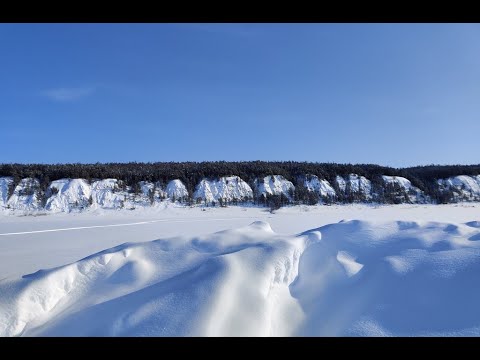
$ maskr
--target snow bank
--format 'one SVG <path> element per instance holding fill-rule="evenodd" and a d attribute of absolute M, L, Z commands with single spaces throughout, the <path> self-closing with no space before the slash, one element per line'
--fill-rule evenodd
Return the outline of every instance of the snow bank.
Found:
<path fill-rule="evenodd" d="M 235 200 L 241 201 L 253 198 L 253 192 L 250 186 L 238 176 L 230 176 L 226 177 L 223 177 L 218 180 L 212 180 L 204 179 L 198 184 L 194 196 L 194 200 L 199 198 L 208 202 L 223 200 L 229 202 Z"/>
<path fill-rule="evenodd" d="M 72 264 L 16 278 L 0 281 L 0 336 L 231 336 L 319 335 L 328 336 L 379 336 L 480 335 L 480 314 L 477 310 L 480 299 L 480 289 L 475 286 L 480 267 L 480 230 L 476 220 L 465 224 L 403 221 L 376 222 L 353 220 L 328 225 L 293 236 L 285 236 L 275 233 L 267 222 L 255 222 L 246 227 L 190 238 L 178 238 L 134 244 L 127 243 L 93 255 Z"/>
<path fill-rule="evenodd" d="M 288 286 L 296 276 L 297 263 L 305 244 L 304 238 L 284 239 L 277 236 L 267 223 L 257 222 L 245 228 L 225 231 L 208 236 L 189 239 L 160 240 L 141 244 L 126 244 L 107 250 L 66 266 L 29 275 L 17 280 L 0 282 L 0 336 L 31 335 L 59 336 L 82 335 L 102 336 L 219 335 L 285 335 L 301 318 L 301 307 L 290 297 Z"/>
<path fill-rule="evenodd" d="M 301 257 L 298 277 L 291 287 L 292 295 L 299 300 L 305 313 L 306 320 L 298 330 L 298 335 L 355 336 L 420 336 L 443 335 L 480 335 L 480 315 L 477 310 L 480 299 L 480 290 L 473 285 L 480 269 L 480 243 L 473 241 L 478 231 L 465 224 L 425 223 L 400 221 L 384 223 L 375 223 L 364 221 L 349 221 L 325 226 L 317 230 L 322 233 L 322 240 L 308 248 Z"/>
<path fill-rule="evenodd" d="M 270 175 L 272 176 L 267 176 L 262 179 L 256 179 L 255 183 L 257 187 L 258 193 L 261 195 L 279 195 L 283 194 L 289 199 L 291 199 L 290 192 L 295 190 L 293 183 L 287 180 L 281 175 Z"/>

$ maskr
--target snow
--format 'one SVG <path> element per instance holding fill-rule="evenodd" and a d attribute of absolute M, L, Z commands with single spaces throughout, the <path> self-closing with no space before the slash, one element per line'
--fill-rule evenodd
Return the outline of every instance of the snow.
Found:
<path fill-rule="evenodd" d="M 287 180 L 281 175 L 270 175 L 272 176 L 267 176 L 262 179 L 255 180 L 259 195 L 279 195 L 283 194 L 289 199 L 291 198 L 290 193 L 291 190 L 295 190 L 293 183 Z"/>
<path fill-rule="evenodd" d="M 41 202 L 40 202 L 38 190 L 40 185 L 38 179 L 30 178 L 25 178 L 20 181 L 15 188 L 13 193 L 9 199 L 6 206 L 11 208 L 11 209 L 29 212 L 32 211 L 39 210 L 42 206 Z"/>
<path fill-rule="evenodd" d="M 363 176 L 360 176 L 356 174 L 349 174 L 348 178 L 344 178 L 340 176 L 336 177 L 337 184 L 342 192 L 345 193 L 349 187 L 351 193 L 363 193 L 363 200 L 370 200 L 372 197 L 372 188 L 370 180 L 369 180 Z"/>
<path fill-rule="evenodd" d="M 75 209 L 81 209 L 89 206 L 89 199 L 92 194 L 92 190 L 89 184 L 83 179 L 60 179 L 52 182 L 48 189 L 57 189 L 57 193 L 48 198 L 45 208 L 46 210 L 54 212 L 69 212 Z"/>
<path fill-rule="evenodd" d="M 55 214 L 35 217 L 0 216 L 0 284 L 0 336 L 304 336 L 443 336 L 480 335 L 480 315 L 477 309 L 480 298 L 480 289 L 474 285 L 480 269 L 480 235 L 479 204 L 369 206 L 365 205 L 284 207 L 274 214 L 255 207 L 236 207 L 203 209 L 183 207 L 167 202 L 168 206 L 141 209 L 137 212 L 98 210 L 88 213 Z"/>
<path fill-rule="evenodd" d="M 253 199 L 253 192 L 250 186 L 238 176 L 230 176 L 226 177 L 222 177 L 218 180 L 212 180 L 204 179 L 198 184 L 194 196 L 194 200 L 199 198 L 208 202 L 217 201 L 220 199 L 230 202 L 234 200 L 242 201 L 248 199 Z"/>
<path fill-rule="evenodd" d="M 411 203 L 424 202 L 427 200 L 423 192 L 419 189 L 411 184 L 410 180 L 403 177 L 397 176 L 388 176 L 384 175 L 382 177 L 385 184 L 396 185 L 401 189 L 403 189 L 408 196 Z"/>
<path fill-rule="evenodd" d="M 446 179 L 439 179 L 437 182 L 441 189 L 449 189 L 454 190 L 457 199 L 466 200 L 473 200 L 477 201 L 480 200 L 480 175 L 474 176 L 458 175 L 460 176 L 453 177 Z"/>
<path fill-rule="evenodd" d="M 119 185 L 119 181 L 116 179 L 103 179 L 92 183 L 92 189 L 93 207 L 98 206 L 109 209 L 114 209 L 123 208 L 126 197 L 126 192 L 120 190 Z"/>
<path fill-rule="evenodd" d="M 309 191 L 315 192 L 324 197 L 335 197 L 336 195 L 335 191 L 327 180 L 322 179 L 321 181 L 317 176 L 313 175 L 307 175 L 307 176 L 304 181 L 304 185 L 307 189 Z"/>
<path fill-rule="evenodd" d="M 178 179 L 174 179 L 176 180 L 172 180 L 167 184 L 166 191 L 167 196 L 171 199 L 175 199 L 186 198 L 188 197 L 188 192 L 184 184 Z"/>
<path fill-rule="evenodd" d="M 403 177 L 397 176 L 389 176 L 383 175 L 382 177 L 385 183 L 388 184 L 398 184 L 403 188 L 406 190 L 408 190 L 412 188 L 412 184 L 411 184 L 410 180 L 407 179 Z"/>
<path fill-rule="evenodd" d="M 0 208 L 2 208 L 6 207 L 9 195 L 8 190 L 9 192 L 9 187 L 13 180 L 11 177 L 0 177 Z"/>

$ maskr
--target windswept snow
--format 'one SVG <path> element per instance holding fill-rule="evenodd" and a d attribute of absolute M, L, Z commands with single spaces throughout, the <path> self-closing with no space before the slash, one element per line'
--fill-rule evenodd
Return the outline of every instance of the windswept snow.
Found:
<path fill-rule="evenodd" d="M 256 184 L 259 194 L 267 195 L 279 195 L 283 194 L 285 196 L 289 199 L 291 198 L 290 192 L 295 190 L 293 183 L 287 180 L 281 175 L 270 175 L 272 176 L 267 176 L 262 179 L 257 179 Z"/>
<path fill-rule="evenodd" d="M 217 201 L 220 199 L 230 202 L 234 200 L 243 201 L 253 198 L 253 192 L 250 186 L 238 176 L 230 176 L 226 177 L 223 177 L 218 180 L 213 180 L 203 179 L 198 185 L 194 194 L 194 200 L 199 198 L 208 202 Z"/>
<path fill-rule="evenodd" d="M 480 335 L 480 314 L 477 310 L 480 299 L 480 289 L 475 285 L 480 268 L 480 226 L 475 207 L 437 206 L 409 206 L 358 209 L 358 215 L 376 220 L 347 220 L 325 224 L 325 216 L 314 215 L 309 219 L 320 224 L 297 234 L 274 231 L 281 225 L 291 224 L 290 229 L 306 226 L 305 219 L 309 212 L 287 209 L 277 215 L 269 215 L 275 227 L 264 221 L 251 221 L 250 225 L 203 235 L 184 236 L 137 243 L 127 243 L 105 250 L 69 264 L 23 276 L 0 280 L 0 335 L 5 336 L 261 336 L 387 336 Z M 446 222 L 432 221 L 432 212 L 439 219 L 451 219 Z M 344 208 L 316 207 L 338 212 Z M 130 226 L 109 229 L 135 229 Z M 403 207 L 411 216 L 400 213 Z M 391 208 L 392 214 L 384 216 Z"/>

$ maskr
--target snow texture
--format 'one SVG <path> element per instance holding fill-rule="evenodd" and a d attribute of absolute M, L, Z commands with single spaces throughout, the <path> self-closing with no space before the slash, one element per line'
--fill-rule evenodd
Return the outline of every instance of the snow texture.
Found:
<path fill-rule="evenodd" d="M 480 335 L 480 314 L 477 310 L 480 299 L 480 289 L 474 285 L 480 268 L 480 232 L 477 220 L 464 223 L 424 221 L 346 220 L 311 229 L 296 235 L 276 233 L 267 221 L 255 221 L 247 226 L 206 235 L 170 238 L 138 243 L 127 243 L 102 251 L 70 264 L 17 277 L 0 280 L 0 336 L 464 336 Z"/>

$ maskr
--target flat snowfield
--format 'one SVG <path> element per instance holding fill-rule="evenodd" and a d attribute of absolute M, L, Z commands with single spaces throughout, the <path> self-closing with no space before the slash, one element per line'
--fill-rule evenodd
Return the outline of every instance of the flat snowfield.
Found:
<path fill-rule="evenodd" d="M 480 268 L 480 203 L 465 203 L 456 205 L 411 205 L 377 206 L 359 205 L 299 207 L 283 208 L 273 214 L 262 208 L 246 207 L 212 208 L 186 208 L 173 206 L 131 211 L 100 210 L 76 214 L 57 214 L 38 216 L 0 215 L 0 336 L 433 336 L 480 335 L 480 288 L 476 285 Z"/>

